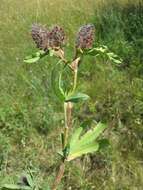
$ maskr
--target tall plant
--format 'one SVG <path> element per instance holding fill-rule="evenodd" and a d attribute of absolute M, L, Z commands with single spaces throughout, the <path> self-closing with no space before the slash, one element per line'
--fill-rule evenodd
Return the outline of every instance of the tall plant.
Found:
<path fill-rule="evenodd" d="M 48 30 L 42 26 L 38 25 L 32 25 L 32 37 L 36 44 L 38 48 L 42 50 L 37 55 L 31 59 L 24 60 L 28 63 L 39 60 L 40 58 L 49 54 L 49 55 L 58 57 L 59 59 L 58 63 L 54 67 L 52 73 L 52 81 L 51 81 L 53 89 L 55 93 L 60 100 L 64 107 L 65 125 L 62 132 L 61 136 L 61 140 L 62 150 L 60 151 L 61 159 L 61 164 L 57 175 L 52 188 L 54 190 L 56 190 L 64 174 L 65 167 L 66 163 L 84 154 L 97 151 L 99 147 L 99 143 L 95 140 L 103 131 L 106 127 L 106 125 L 99 123 L 94 129 L 87 132 L 83 135 L 81 135 L 83 128 L 81 127 L 75 129 L 74 133 L 70 136 L 72 125 L 72 113 L 74 104 L 80 102 L 78 101 L 83 101 L 88 100 L 89 96 L 83 93 L 77 92 L 76 87 L 77 89 L 77 81 L 79 66 L 80 65 L 82 56 L 86 53 L 88 54 L 91 50 L 93 44 L 94 38 L 94 25 L 88 24 L 80 28 L 76 38 L 75 47 L 75 51 L 74 56 L 71 60 L 67 60 L 64 55 L 64 51 L 63 46 L 65 42 L 65 35 L 64 31 L 60 26 L 56 26 Z M 64 81 L 62 81 L 62 76 L 67 68 L 69 67 L 73 76 L 73 80 L 72 85 L 68 91 L 63 86 Z"/>
<path fill-rule="evenodd" d="M 108 50 L 107 46 L 93 47 L 95 32 L 94 25 L 90 24 L 85 25 L 81 27 L 78 32 L 76 37 L 75 48 L 73 57 L 69 61 L 65 56 L 65 52 L 64 48 L 66 36 L 64 30 L 60 26 L 55 26 L 50 29 L 48 29 L 41 25 L 34 24 L 31 31 L 32 37 L 36 45 L 39 50 L 32 55 L 27 57 L 24 61 L 26 63 L 33 63 L 38 61 L 42 58 L 48 56 L 57 57 L 58 61 L 53 67 L 51 74 L 51 83 L 55 94 L 60 101 L 64 108 L 64 126 L 61 135 L 61 150 L 58 152 L 61 156 L 61 164 L 58 171 L 57 175 L 53 184 L 52 190 L 57 190 L 58 186 L 61 181 L 64 174 L 66 163 L 71 161 L 85 154 L 92 153 L 98 151 L 101 143 L 106 142 L 98 139 L 99 135 L 103 133 L 107 126 L 101 122 L 96 124 L 93 128 L 85 132 L 84 131 L 83 123 L 78 127 L 76 129 L 72 129 L 73 124 L 72 119 L 72 114 L 75 104 L 81 101 L 85 101 L 89 99 L 88 95 L 77 91 L 77 85 L 78 73 L 83 56 L 89 55 L 97 57 L 101 57 L 105 59 L 109 59 L 116 63 L 120 63 L 121 61 L 118 56 Z M 70 70 L 72 76 L 72 86 L 70 81 L 67 85 L 63 79 L 63 76 L 66 70 Z"/>

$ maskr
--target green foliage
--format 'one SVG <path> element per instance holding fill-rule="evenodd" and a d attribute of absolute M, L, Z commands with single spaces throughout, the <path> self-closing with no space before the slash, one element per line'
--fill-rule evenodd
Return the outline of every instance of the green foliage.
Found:
<path fill-rule="evenodd" d="M 100 44 L 107 45 L 110 51 L 120 56 L 123 60 L 118 69 L 109 63 L 112 62 L 108 59 L 108 66 L 101 61 L 89 56 L 84 59 L 79 76 L 81 81 L 78 92 L 87 92 L 91 98 L 88 104 L 85 102 L 82 110 L 77 103 L 74 118 L 77 113 L 78 119 L 74 123 L 82 122 L 85 118 L 98 121 L 102 120 L 108 122 L 109 128 L 107 135 L 111 143 L 111 149 L 105 149 L 92 155 L 85 156 L 69 164 L 65 173 L 64 179 L 59 189 L 80 189 L 84 190 L 99 189 L 113 190 L 118 189 L 142 189 L 143 185 L 143 174 L 142 159 L 143 149 L 142 138 L 143 130 L 142 125 L 143 101 L 142 97 L 143 85 L 142 75 L 143 71 L 142 60 L 142 28 L 142 1 L 117 0 L 101 1 L 90 0 L 90 4 L 87 0 L 68 2 L 65 0 L 57 1 L 41 0 L 36 4 L 34 0 L 29 2 L 25 1 L 22 3 L 16 0 L 10 1 L 1 0 L 0 14 L 1 18 L 0 22 L 1 28 L 0 33 L 2 37 L 0 41 L 0 108 L 0 160 L 1 164 L 0 169 L 0 184 L 15 184 L 15 179 L 18 173 L 29 166 L 39 169 L 39 173 L 40 183 L 44 184 L 43 189 L 47 190 L 48 186 L 47 181 L 52 184 L 57 158 L 54 154 L 54 148 L 59 149 L 59 141 L 57 131 L 61 132 L 61 126 L 63 123 L 62 106 L 57 105 L 57 97 L 53 101 L 54 93 L 51 89 L 51 79 L 50 72 L 53 65 L 52 57 L 48 56 L 40 60 L 40 64 L 23 64 L 23 59 L 26 55 L 30 55 L 36 51 L 33 46 L 27 30 L 34 21 L 50 25 L 57 22 L 66 28 L 70 42 L 75 36 L 75 32 L 81 24 L 85 23 L 94 22 L 96 27 L 96 35 L 95 48 Z M 71 50 L 74 44 L 69 44 L 66 54 L 71 59 Z"/>
<path fill-rule="evenodd" d="M 120 64 L 122 63 L 122 59 L 114 53 L 109 51 L 108 47 L 106 46 L 102 46 L 100 47 L 96 47 L 85 52 L 85 54 L 93 56 L 95 56 L 97 59 L 98 57 L 106 60 L 107 61 L 109 60 L 113 62 L 113 63 Z"/>
<path fill-rule="evenodd" d="M 95 152 L 98 150 L 99 146 L 98 142 L 96 141 L 95 141 L 99 135 L 104 131 L 107 126 L 101 123 L 98 123 L 94 128 L 86 132 L 85 134 L 81 136 L 82 131 L 83 131 L 82 127 L 76 129 L 71 139 L 69 146 L 70 148 L 69 153 L 67 159 L 69 161 L 74 159 L 84 154 Z"/>
<path fill-rule="evenodd" d="M 72 95 L 71 95 L 67 97 L 66 97 L 65 101 L 68 102 L 72 102 L 76 103 L 80 101 L 84 101 L 90 98 L 89 97 L 89 96 L 85 94 L 81 93 L 76 93 Z"/>
<path fill-rule="evenodd" d="M 59 61 L 54 67 L 51 74 L 51 82 L 53 90 L 56 96 L 62 101 L 66 100 L 65 99 L 65 93 L 62 87 L 62 78 L 61 80 L 62 74 L 62 70 L 60 69 L 61 67 L 61 61 Z"/>
<path fill-rule="evenodd" d="M 43 50 L 41 50 L 37 52 L 36 53 L 31 55 L 32 56 L 27 56 L 24 60 L 25 63 L 34 63 L 38 61 L 43 57 L 48 54 L 46 53 L 48 52 L 44 52 Z M 51 54 L 50 53 L 50 55 L 51 55 Z"/>
<path fill-rule="evenodd" d="M 39 189 L 39 185 L 37 180 L 35 176 L 33 176 L 32 171 L 31 173 L 30 169 L 28 173 L 25 173 L 22 175 L 17 183 L 18 184 L 5 184 L 1 186 L 1 189 L 6 190 L 32 190 L 37 189 L 37 190 Z"/>

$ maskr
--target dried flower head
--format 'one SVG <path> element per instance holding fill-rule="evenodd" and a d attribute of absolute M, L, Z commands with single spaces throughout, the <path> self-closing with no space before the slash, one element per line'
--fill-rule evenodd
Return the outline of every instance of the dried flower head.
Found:
<path fill-rule="evenodd" d="M 57 26 L 55 26 L 49 31 L 44 27 L 42 25 L 34 24 L 32 27 L 31 33 L 32 37 L 35 42 L 37 46 L 37 48 L 41 49 L 45 51 L 49 49 L 49 48 L 53 48 L 52 49 L 61 47 L 64 43 L 65 39 L 65 35 L 64 31 L 61 27 Z"/>
<path fill-rule="evenodd" d="M 59 26 L 54 26 L 50 31 L 48 34 L 49 42 L 49 47 L 54 48 L 60 47 L 64 44 L 65 38 L 65 34 L 63 28 L 62 28 Z"/>
<path fill-rule="evenodd" d="M 32 28 L 31 33 L 32 37 L 35 42 L 37 46 L 37 48 L 44 50 L 44 51 L 48 49 L 48 30 L 44 27 L 41 25 L 36 24 L 32 25 Z"/>
<path fill-rule="evenodd" d="M 94 35 L 95 29 L 94 25 L 90 24 L 86 24 L 88 25 L 85 25 L 81 27 L 80 27 L 79 31 L 77 35 L 76 42 L 76 48 L 87 49 L 92 48 L 92 47 L 94 40 Z"/>

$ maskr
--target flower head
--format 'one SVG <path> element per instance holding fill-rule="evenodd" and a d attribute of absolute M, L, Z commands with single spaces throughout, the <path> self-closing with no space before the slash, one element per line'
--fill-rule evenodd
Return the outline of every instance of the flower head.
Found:
<path fill-rule="evenodd" d="M 31 34 L 33 39 L 37 46 L 37 48 L 44 50 L 44 51 L 48 49 L 49 48 L 48 45 L 48 30 L 44 27 L 42 25 L 34 24 L 32 26 Z"/>
<path fill-rule="evenodd" d="M 62 28 L 59 26 L 55 26 L 49 31 L 48 35 L 49 43 L 49 47 L 54 48 L 60 47 L 64 44 L 65 38 L 65 34 L 63 28 Z"/>
<path fill-rule="evenodd" d="M 76 42 L 76 48 L 87 49 L 92 48 L 92 47 L 94 40 L 94 36 L 95 28 L 93 24 L 88 24 L 86 25 L 85 25 L 81 27 L 80 27 L 79 31 L 77 35 Z"/>
<path fill-rule="evenodd" d="M 35 24 L 33 25 L 32 26 L 31 35 L 37 46 L 37 48 L 41 49 L 45 51 L 49 49 L 49 48 L 53 48 L 52 49 L 61 47 L 64 43 L 65 39 L 65 35 L 64 31 L 61 27 L 57 26 L 55 26 L 50 30 L 49 31 L 44 27 L 41 25 Z"/>

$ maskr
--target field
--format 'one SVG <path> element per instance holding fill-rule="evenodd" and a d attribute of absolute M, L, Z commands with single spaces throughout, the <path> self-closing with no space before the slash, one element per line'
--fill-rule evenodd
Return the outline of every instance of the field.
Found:
<path fill-rule="evenodd" d="M 59 156 L 55 156 L 55 152 L 59 147 L 60 137 L 58 134 L 61 130 L 64 118 L 62 106 L 55 96 L 51 88 L 51 69 L 54 63 L 52 57 L 41 59 L 40 62 L 33 64 L 25 64 L 23 61 L 26 56 L 36 51 L 35 45 L 32 40 L 30 33 L 32 23 L 40 23 L 47 26 L 58 24 L 64 28 L 68 37 L 67 52 L 67 57 L 72 57 L 72 52 L 75 40 L 75 36 L 80 26 L 89 23 L 94 23 L 96 30 L 95 39 L 95 46 L 102 45 L 106 45 L 112 51 L 122 58 L 123 62 L 119 65 L 89 57 L 85 58 L 80 68 L 79 79 L 80 77 L 79 89 L 86 93 L 91 97 L 89 101 L 76 105 L 74 111 L 74 118 L 78 122 L 90 119 L 107 123 L 108 127 L 104 135 L 110 142 L 110 146 L 94 154 L 87 155 L 68 164 L 61 185 L 60 183 L 59 190 L 141 190 L 143 189 L 143 1 L 120 0 L 57 0 L 53 1 L 47 0 L 0 0 L 0 187 L 4 184 L 17 182 L 18 177 L 25 172 L 32 171 L 37 178 L 38 183 L 43 189 L 48 190 L 53 182 L 59 163 Z"/>

